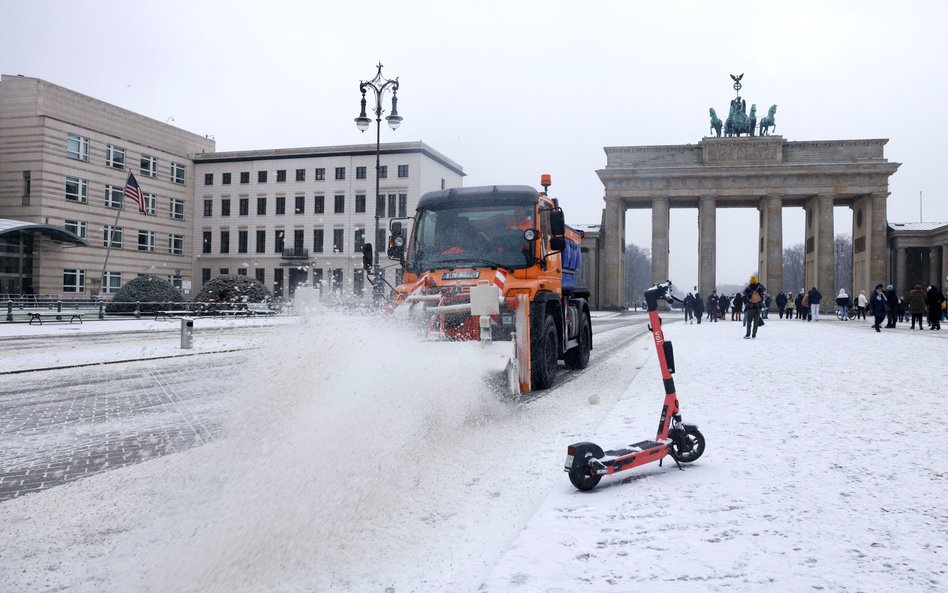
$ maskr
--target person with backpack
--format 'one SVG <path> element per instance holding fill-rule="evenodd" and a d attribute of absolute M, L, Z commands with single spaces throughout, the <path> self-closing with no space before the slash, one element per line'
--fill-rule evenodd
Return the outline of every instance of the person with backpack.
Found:
<path fill-rule="evenodd" d="M 762 323 L 760 314 L 764 299 L 765 288 L 759 283 L 756 275 L 752 275 L 748 286 L 744 289 L 743 296 L 743 300 L 746 305 L 746 330 L 744 339 L 750 339 L 755 338 L 759 327 Z"/>

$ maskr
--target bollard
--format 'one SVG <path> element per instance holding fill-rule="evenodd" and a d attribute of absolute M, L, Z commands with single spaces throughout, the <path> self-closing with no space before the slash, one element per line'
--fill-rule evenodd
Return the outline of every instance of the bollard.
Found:
<path fill-rule="evenodd" d="M 181 320 L 181 349 L 192 349 L 193 345 L 193 319 L 184 317 Z"/>
<path fill-rule="evenodd" d="M 103 321 L 104 317 L 104 302 L 100 302 L 99 304 L 98 319 Z"/>
<path fill-rule="evenodd" d="M 62 309 L 62 301 L 58 299 L 57 304 L 57 313 L 61 313 Z M 58 320 L 62 320 L 62 316 L 59 314 L 57 314 L 56 319 Z"/>
<path fill-rule="evenodd" d="M 13 321 L 13 312 L 12 314 L 13 307 L 13 303 L 12 299 L 8 301 L 7 310 L 6 321 L 11 322 Z"/>
<path fill-rule="evenodd" d="M 134 314 L 136 318 L 136 319 L 140 319 L 141 317 L 140 301 L 136 301 L 136 305 Z"/>

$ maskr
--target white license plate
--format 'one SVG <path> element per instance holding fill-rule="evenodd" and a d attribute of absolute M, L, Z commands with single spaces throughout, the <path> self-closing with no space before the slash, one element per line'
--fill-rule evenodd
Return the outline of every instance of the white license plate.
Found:
<path fill-rule="evenodd" d="M 444 273 L 442 277 L 444 280 L 465 279 L 471 279 L 478 278 L 480 274 L 479 271 L 459 271 L 455 272 L 448 272 Z"/>
<path fill-rule="evenodd" d="M 569 471 L 572 467 L 574 456 L 570 455 L 568 455 L 566 459 L 565 466 L 565 470 Z"/>

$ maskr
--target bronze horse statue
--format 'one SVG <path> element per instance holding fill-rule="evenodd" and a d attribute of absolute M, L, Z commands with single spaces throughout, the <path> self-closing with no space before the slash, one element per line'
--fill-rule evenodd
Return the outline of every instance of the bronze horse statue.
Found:
<path fill-rule="evenodd" d="M 724 125 L 725 133 L 726 137 L 739 136 L 743 133 L 753 137 L 757 123 L 756 112 L 756 104 L 752 105 L 749 116 L 743 112 L 744 102 L 739 99 L 732 101 L 730 113 Z"/>
<path fill-rule="evenodd" d="M 717 116 L 714 108 L 713 107 L 709 109 L 711 120 L 710 124 L 711 130 L 716 132 L 716 137 L 721 137 L 723 122 Z"/>
<path fill-rule="evenodd" d="M 768 115 L 760 120 L 760 135 L 764 136 L 769 134 L 769 129 L 771 128 L 775 129 L 775 114 L 777 106 L 775 103 L 768 109 Z"/>

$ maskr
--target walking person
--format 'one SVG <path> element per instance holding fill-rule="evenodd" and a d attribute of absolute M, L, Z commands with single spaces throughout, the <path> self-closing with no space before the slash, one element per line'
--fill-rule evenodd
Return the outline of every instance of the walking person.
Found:
<path fill-rule="evenodd" d="M 693 315 L 694 303 L 695 300 L 694 295 L 689 291 L 683 301 L 684 306 L 685 322 L 688 323 L 693 323 L 694 313 Z"/>
<path fill-rule="evenodd" d="M 719 298 L 717 294 L 716 290 L 712 290 L 712 292 L 709 296 L 707 300 L 707 306 L 708 316 L 709 322 L 717 322 L 717 317 L 719 302 Z"/>
<path fill-rule="evenodd" d="M 945 296 L 941 292 L 935 285 L 929 287 L 927 295 L 927 301 L 929 312 L 930 329 L 935 330 L 940 330 L 940 324 L 942 312 L 942 304 L 945 300 Z"/>
<path fill-rule="evenodd" d="M 779 292 L 775 299 L 775 303 L 777 308 L 778 315 L 780 319 L 783 319 L 784 313 L 786 309 L 788 301 L 788 295 L 783 293 L 784 292 Z M 788 312 L 789 315 L 789 309 Z"/>
<path fill-rule="evenodd" d="M 844 321 L 848 321 L 848 313 L 851 306 L 852 305 L 851 300 L 845 290 L 846 289 L 840 289 L 836 299 L 836 304 L 840 309 L 840 318 Z"/>
<path fill-rule="evenodd" d="M 742 315 L 743 311 L 744 301 L 741 293 L 735 293 L 731 303 L 732 309 L 732 315 L 731 320 L 742 320 Z"/>
<path fill-rule="evenodd" d="M 722 320 L 726 320 L 727 311 L 730 306 L 730 298 L 726 295 L 723 294 L 719 296 L 718 309 L 720 313 L 720 317 Z"/>
<path fill-rule="evenodd" d="M 810 320 L 815 321 L 819 321 L 819 307 L 821 303 L 822 295 L 818 289 L 814 285 L 808 293 L 808 299 L 810 307 Z"/>
<path fill-rule="evenodd" d="M 761 312 L 761 316 L 762 320 L 769 319 L 769 312 L 772 302 L 771 297 L 769 293 L 765 291 L 764 295 L 764 299 L 763 306 Z M 763 322 L 760 324 L 763 325 Z"/>
<path fill-rule="evenodd" d="M 874 317 L 874 323 L 873 327 L 876 332 L 881 332 L 880 325 L 886 319 L 888 311 L 888 301 L 883 291 L 883 285 L 878 283 L 870 301 L 870 309 Z"/>
<path fill-rule="evenodd" d="M 916 284 L 910 292 L 907 299 L 909 313 L 911 317 L 911 329 L 915 330 L 916 322 L 918 325 L 918 329 L 923 331 L 922 319 L 928 308 L 926 295 L 920 284 Z"/>
<path fill-rule="evenodd" d="M 865 294 L 865 291 L 861 291 L 856 300 L 856 319 L 866 319 L 866 309 L 868 305 L 868 299 Z"/>
<path fill-rule="evenodd" d="M 884 292 L 887 302 L 888 307 L 886 328 L 896 328 L 898 305 L 898 297 L 892 284 L 888 284 Z"/>
<path fill-rule="evenodd" d="M 792 292 L 788 292 L 786 295 L 786 319 L 792 319 L 794 315 L 795 305 L 795 298 Z"/>
<path fill-rule="evenodd" d="M 809 320 L 810 318 L 809 294 L 801 288 L 801 310 L 797 312 L 799 318 Z"/>
<path fill-rule="evenodd" d="M 704 311 L 704 302 L 699 292 L 695 292 L 694 299 L 694 315 L 697 325 L 701 323 Z"/>
<path fill-rule="evenodd" d="M 760 310 L 763 304 L 765 290 L 763 286 L 759 283 L 756 275 L 751 275 L 749 284 L 744 290 L 743 300 L 746 302 L 747 311 L 746 320 L 746 330 L 744 339 L 750 339 L 755 338 L 759 327 L 762 323 L 760 315 Z"/>

